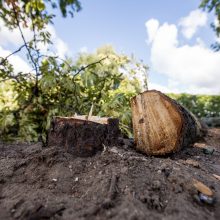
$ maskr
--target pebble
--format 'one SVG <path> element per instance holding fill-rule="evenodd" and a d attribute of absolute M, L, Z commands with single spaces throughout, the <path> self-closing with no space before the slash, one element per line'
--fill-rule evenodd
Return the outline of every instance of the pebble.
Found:
<path fill-rule="evenodd" d="M 214 148 L 210 147 L 206 147 L 204 148 L 203 149 L 203 153 L 208 155 L 212 155 L 214 152 L 215 151 Z"/>
<path fill-rule="evenodd" d="M 124 141 L 124 145 L 128 146 L 129 147 L 133 147 L 134 143 L 134 140 L 131 138 L 127 139 L 122 140 Z"/>
<path fill-rule="evenodd" d="M 201 148 L 202 149 L 204 154 L 211 155 L 214 153 L 215 149 L 211 146 L 209 146 L 203 143 L 196 143 L 195 142 L 194 147 Z"/>
<path fill-rule="evenodd" d="M 161 187 L 161 182 L 158 180 L 154 180 L 152 183 L 152 189 L 155 190 L 159 190 Z"/>
<path fill-rule="evenodd" d="M 194 195 L 194 199 L 200 204 L 215 205 L 213 204 L 217 201 L 216 200 L 214 197 L 210 197 L 205 195 L 201 193 L 200 193 L 196 195 Z"/>
<path fill-rule="evenodd" d="M 160 174 L 163 172 L 160 170 L 158 170 L 157 173 Z"/>
<path fill-rule="evenodd" d="M 187 159 L 185 162 L 186 164 L 191 165 L 197 168 L 201 167 L 200 166 L 198 162 L 194 160 L 190 159 Z"/>
<path fill-rule="evenodd" d="M 207 196 L 201 193 L 199 193 L 199 197 L 200 201 L 209 205 L 213 205 L 215 202 L 215 198 L 213 197 Z"/>
<path fill-rule="evenodd" d="M 171 169 L 167 168 L 164 168 L 162 171 L 166 177 L 169 177 L 170 173 L 172 172 Z"/>

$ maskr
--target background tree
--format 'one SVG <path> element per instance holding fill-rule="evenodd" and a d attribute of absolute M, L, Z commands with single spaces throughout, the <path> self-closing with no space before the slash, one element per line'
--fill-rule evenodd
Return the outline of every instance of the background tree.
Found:
<path fill-rule="evenodd" d="M 2 97 L 0 109 L 0 131 L 3 136 L 8 139 L 19 139 L 31 141 L 36 141 L 41 134 L 45 135 L 50 123 L 51 117 L 56 115 L 71 116 L 75 114 L 88 114 L 93 105 L 93 115 L 118 117 L 120 119 L 122 131 L 131 137 L 131 121 L 130 98 L 140 92 L 145 85 L 147 67 L 142 63 L 125 55 L 116 53 L 111 46 L 106 46 L 98 49 L 94 54 L 83 53 L 79 55 L 78 59 L 74 62 L 71 60 L 59 63 L 55 57 L 46 57 L 43 59 L 39 69 L 41 74 L 38 83 L 38 95 L 30 100 L 35 80 L 29 77 L 25 78 L 18 77 L 19 81 L 12 79 L 6 80 L 0 91 Z M 9 99 L 11 104 L 5 105 Z M 14 98 L 10 99 L 8 93 Z M 142 77 L 142 83 L 138 78 Z"/>
<path fill-rule="evenodd" d="M 63 16 L 66 17 L 69 13 L 72 17 L 76 11 L 80 10 L 81 6 L 78 0 L 61 0 L 57 1 L 49 0 L 6 0 L 4 1 L 0 0 L 0 17 L 3 21 L 6 27 L 11 30 L 17 29 L 20 33 L 23 43 L 19 48 L 6 57 L 0 57 L 0 76 L 1 88 L 9 90 L 15 96 L 10 106 L 5 105 L 7 98 L 2 90 L 0 90 L 2 103 L 0 115 L 0 122 L 2 126 L 1 133 L 7 133 L 15 135 L 25 136 L 26 133 L 29 133 L 26 139 L 31 139 L 31 137 L 35 137 L 37 132 L 43 130 L 34 124 L 35 117 L 24 117 L 25 112 L 31 112 L 35 113 L 39 111 L 41 93 L 39 80 L 45 77 L 44 75 L 49 73 L 44 72 L 46 64 L 44 60 L 45 55 L 41 53 L 39 45 L 42 44 L 46 47 L 51 44 L 51 35 L 48 30 L 48 25 L 53 23 L 53 19 L 55 16 L 53 8 L 59 8 Z M 33 69 L 28 72 L 17 72 L 8 60 L 9 57 L 23 50 L 26 49 L 27 56 L 27 60 L 31 65 Z M 51 57 L 50 62 L 50 68 L 56 70 L 58 66 L 63 64 L 57 62 L 55 57 Z M 29 29 L 32 33 L 32 39 L 28 41 L 24 33 L 24 29 Z M 26 127 L 24 126 L 26 123 L 30 123 L 29 132 L 26 131 Z M 38 120 L 36 116 L 36 120 L 41 121 L 41 115 Z M 31 129 L 34 127 L 39 129 Z"/>
<path fill-rule="evenodd" d="M 23 44 L 15 51 L 11 54 L 4 58 L 0 58 L 0 67 L 1 75 L 7 77 L 12 78 L 19 77 L 13 75 L 13 67 L 7 62 L 7 58 L 16 53 L 20 51 L 24 48 L 26 49 L 28 61 L 32 65 L 35 76 L 34 76 L 29 73 L 24 73 L 24 76 L 34 77 L 35 82 L 33 89 L 33 96 L 38 96 L 38 80 L 41 75 L 40 68 L 40 64 L 43 57 L 39 48 L 39 43 L 46 45 L 47 44 L 52 44 L 50 39 L 51 35 L 47 28 L 48 24 L 52 23 L 52 21 L 55 16 L 55 14 L 47 12 L 50 5 L 54 8 L 56 8 L 59 6 L 61 13 L 65 18 L 69 12 L 73 17 L 74 12 L 79 11 L 81 8 L 80 4 L 78 0 L 61 0 L 57 1 L 47 0 L 28 0 L 30 1 L 22 0 L 6 0 L 4 1 L 0 0 L 0 17 L 4 22 L 5 26 L 12 30 L 14 29 L 18 29 L 23 40 Z M 33 38 L 28 42 L 23 32 L 23 29 L 30 29 L 33 34 Z"/>
<path fill-rule="evenodd" d="M 212 23 L 211 22 L 211 26 L 216 34 L 217 37 L 220 38 L 220 0 L 202 0 L 201 5 L 200 3 L 200 8 L 201 8 L 208 11 L 209 12 L 214 11 L 215 17 L 216 17 L 216 21 Z M 220 49 L 220 44 L 219 42 L 215 42 L 212 46 L 213 49 L 217 51 L 219 51 Z"/>

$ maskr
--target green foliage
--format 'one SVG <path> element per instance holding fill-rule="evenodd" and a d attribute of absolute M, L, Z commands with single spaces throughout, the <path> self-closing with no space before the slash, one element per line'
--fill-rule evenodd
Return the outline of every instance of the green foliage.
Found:
<path fill-rule="evenodd" d="M 192 112 L 198 117 L 200 118 L 203 117 L 215 117 L 220 116 L 220 96 L 216 95 L 198 95 L 180 94 L 168 94 L 170 97 L 175 99 Z"/>
<path fill-rule="evenodd" d="M 48 124 L 48 118 L 56 111 L 56 104 L 57 100 L 62 101 L 57 95 L 60 87 L 65 83 L 64 81 L 69 82 L 68 78 L 70 74 L 66 70 L 65 64 L 58 63 L 56 59 L 40 53 L 39 47 L 39 43 L 43 43 L 45 47 L 52 43 L 50 34 L 47 28 L 48 24 L 52 22 L 55 15 L 52 9 L 48 10 L 50 5 L 54 8 L 59 7 L 62 14 L 65 18 L 68 14 L 72 14 L 82 9 L 78 0 L 19 0 L 0 0 L 0 17 L 3 21 L 6 27 L 12 30 L 16 28 L 19 32 L 23 41 L 23 45 L 7 57 L 0 57 L 0 78 L 1 88 L 0 93 L 1 97 L 0 104 L 0 134 L 10 139 L 15 139 L 18 135 L 21 139 L 32 140 L 36 140 L 38 135 L 44 132 Z M 33 66 L 33 71 L 16 73 L 12 65 L 6 59 L 24 48 L 26 49 L 27 57 L 27 61 Z M 25 29 L 32 30 L 33 36 L 32 40 L 27 41 L 23 31 Z M 9 91 L 8 93 L 13 95 L 13 97 L 8 96 L 5 91 Z M 58 79 L 60 85 L 54 85 Z M 61 93 L 59 96 L 66 95 Z"/>
<path fill-rule="evenodd" d="M 201 5 L 200 3 L 200 8 L 201 8 L 208 11 L 209 12 L 214 11 L 215 17 L 216 15 L 217 23 L 211 23 L 211 26 L 215 32 L 218 38 L 219 36 L 220 38 L 220 0 L 202 0 Z M 217 42 L 212 45 L 212 46 L 214 50 L 219 51 L 220 49 L 220 44 Z"/>
<path fill-rule="evenodd" d="M 69 59 L 63 60 L 55 56 L 46 55 L 41 53 L 39 45 L 43 43 L 47 49 L 51 41 L 51 36 L 47 28 L 48 24 L 52 22 L 54 17 L 53 8 L 59 8 L 64 18 L 68 14 L 72 14 L 82 9 L 78 0 L 32 0 L 28 1 L 24 0 L 0 0 L 0 17 L 9 29 L 17 28 L 23 40 L 23 45 L 7 57 L 0 58 L 0 82 L 1 86 L 0 93 L 0 135 L 6 139 L 17 139 L 31 141 L 36 141 L 42 134 L 45 138 L 46 130 L 49 128 L 51 117 L 56 115 L 71 116 L 75 114 L 88 114 L 92 105 L 94 115 L 118 117 L 121 122 L 121 128 L 127 135 L 131 136 L 131 123 L 130 98 L 140 92 L 141 84 L 138 78 L 143 74 L 145 78 L 144 82 L 147 86 L 146 75 L 147 67 L 133 58 L 127 56 L 122 54 L 117 54 L 111 46 L 107 46 L 100 48 L 93 54 L 80 54 L 78 58 L 75 62 Z M 8 57 L 22 50 L 26 48 L 27 58 L 33 69 L 32 71 L 16 73 L 13 67 L 8 61 Z M 23 30 L 28 29 L 32 31 L 33 35 L 33 39 L 27 42 Z"/>
<path fill-rule="evenodd" d="M 80 54 L 76 62 L 69 60 L 62 62 L 58 62 L 56 58 L 50 57 L 45 57 L 42 61 L 39 68 L 41 75 L 38 82 L 38 96 L 35 95 L 35 82 L 34 77 L 29 76 L 25 78 L 18 74 L 16 80 L 11 79 L 1 83 L 6 89 L 0 90 L 3 100 L 10 99 L 10 109 L 3 104 L 1 108 L 0 123 L 0 133 L 6 138 L 13 138 L 30 141 L 36 141 L 41 133 L 45 137 L 46 130 L 49 128 L 51 118 L 56 115 L 71 116 L 75 114 L 88 114 L 93 104 L 93 114 L 101 116 L 110 116 L 120 118 L 122 131 L 131 137 L 131 123 L 130 98 L 140 92 L 141 88 L 140 82 L 137 78 L 137 74 L 146 74 L 147 69 L 143 64 L 138 62 L 134 59 L 122 54 L 117 54 L 112 47 L 106 46 L 98 49 L 94 54 Z M 7 90 L 12 93 L 14 98 L 12 99 L 4 94 Z M 133 72 L 134 68 L 139 71 Z"/>
<path fill-rule="evenodd" d="M 1 127 L 0 131 L 0 135 L 4 134 L 8 134 L 10 130 L 15 124 L 15 120 L 13 112 L 17 107 L 16 95 L 17 95 L 13 90 L 13 82 L 9 80 L 8 81 L 0 83 L 0 123 Z"/>

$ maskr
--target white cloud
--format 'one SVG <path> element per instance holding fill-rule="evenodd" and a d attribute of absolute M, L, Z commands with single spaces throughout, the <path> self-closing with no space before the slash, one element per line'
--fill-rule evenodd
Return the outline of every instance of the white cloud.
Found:
<path fill-rule="evenodd" d="M 0 20 L 0 57 L 5 57 L 13 52 L 13 51 L 18 49 L 23 43 L 20 33 L 18 29 L 15 29 L 12 31 L 5 27 L 3 22 L 4 21 Z M 63 59 L 64 59 L 66 55 L 71 55 L 71 54 L 66 43 L 60 38 L 58 36 L 56 32 L 54 27 L 52 25 L 48 25 L 47 27 L 47 31 L 51 34 L 51 40 L 54 44 L 51 46 L 45 45 L 41 42 L 38 46 L 42 53 L 48 55 L 56 55 Z M 11 64 L 13 64 L 15 73 L 19 72 L 20 71 L 28 72 L 31 70 L 31 66 L 20 56 L 22 54 L 16 53 L 17 54 L 13 55 L 8 59 Z M 33 37 L 33 33 L 28 29 L 22 29 L 24 35 L 27 42 L 31 40 Z M 24 49 L 21 51 L 25 51 L 25 47 Z"/>
<path fill-rule="evenodd" d="M 177 88 L 172 88 L 169 86 L 164 86 L 157 83 L 155 83 L 149 82 L 148 85 L 148 89 L 152 90 L 153 89 L 160 91 L 164 93 L 180 93 L 180 90 Z"/>
<path fill-rule="evenodd" d="M 180 19 L 179 25 L 181 26 L 183 35 L 188 39 L 191 39 L 198 29 L 198 28 L 206 25 L 207 21 L 207 13 L 200 11 L 202 10 L 197 9 L 193 11 L 191 11 L 189 15 Z"/>
<path fill-rule="evenodd" d="M 58 37 L 55 41 L 56 45 L 55 47 L 56 47 L 57 54 L 60 58 L 64 59 L 66 55 L 69 55 L 70 53 L 70 52 L 66 43 L 59 38 Z"/>
<path fill-rule="evenodd" d="M 158 20 L 154 19 L 152 19 L 148 20 L 145 24 L 146 28 L 147 28 L 148 38 L 148 43 L 151 43 L 152 42 L 159 27 L 159 23 Z"/>
<path fill-rule="evenodd" d="M 178 36 L 178 32 L 177 25 L 165 23 L 158 27 L 153 39 L 151 39 L 152 35 L 150 36 L 151 42 L 151 53 L 150 57 L 151 61 L 152 69 L 156 72 L 164 75 L 170 80 L 177 83 L 176 87 L 168 85 L 168 89 L 172 90 L 178 87 L 180 92 L 197 93 L 207 93 L 212 94 L 220 93 L 219 79 L 220 79 L 220 52 L 214 52 L 209 48 L 205 46 L 201 39 L 197 40 L 197 43 L 191 46 L 187 44 L 179 45 Z M 149 33 L 149 30 L 146 31 Z"/>
<path fill-rule="evenodd" d="M 59 56 L 60 58 L 64 59 L 66 55 L 71 55 L 71 53 L 68 48 L 68 45 L 60 38 L 58 36 L 55 29 L 53 25 L 48 25 L 46 29 L 51 35 L 51 40 L 54 44 L 51 46 L 45 45 L 42 43 L 39 44 L 39 48 L 42 52 L 43 53 L 47 53 L 45 54 L 49 55 L 49 48 L 55 54 Z M 4 24 L 2 20 L 0 20 L 0 46 L 3 46 L 4 48 L 13 47 L 16 49 L 22 45 L 23 43 L 20 33 L 18 29 L 13 29 L 13 31 L 9 30 L 8 28 L 4 26 Z M 26 28 L 22 28 L 22 32 L 24 33 L 25 38 L 27 42 L 33 39 L 33 34 L 30 30 Z"/>
<path fill-rule="evenodd" d="M 61 58 L 64 59 L 66 55 L 70 56 L 71 54 L 71 52 L 70 52 L 67 44 L 60 38 L 58 36 L 54 27 L 55 26 L 49 25 L 48 24 L 47 30 L 51 35 L 51 40 L 53 43 L 53 44 L 50 48 L 53 52 Z"/>
<path fill-rule="evenodd" d="M 8 29 L 4 24 L 2 20 L 0 20 L 0 45 L 3 46 L 9 46 L 14 45 L 12 46 L 17 46 L 17 47 L 23 44 L 23 41 L 20 34 L 19 29 L 13 29 L 13 31 Z M 33 36 L 32 32 L 28 29 L 26 29 L 22 28 L 22 30 L 26 39 L 26 41 L 30 41 L 31 40 Z"/>

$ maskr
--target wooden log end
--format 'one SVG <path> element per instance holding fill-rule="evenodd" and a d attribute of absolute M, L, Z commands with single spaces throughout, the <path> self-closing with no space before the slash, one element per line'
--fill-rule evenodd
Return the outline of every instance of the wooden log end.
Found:
<path fill-rule="evenodd" d="M 171 153 L 179 151 L 182 148 L 194 142 L 198 136 L 200 129 L 198 121 L 191 113 L 178 103 L 174 100 L 162 93 L 156 90 L 148 90 L 136 96 L 131 99 L 132 115 L 132 121 L 133 125 L 134 137 L 137 149 L 149 155 L 162 155 Z"/>

